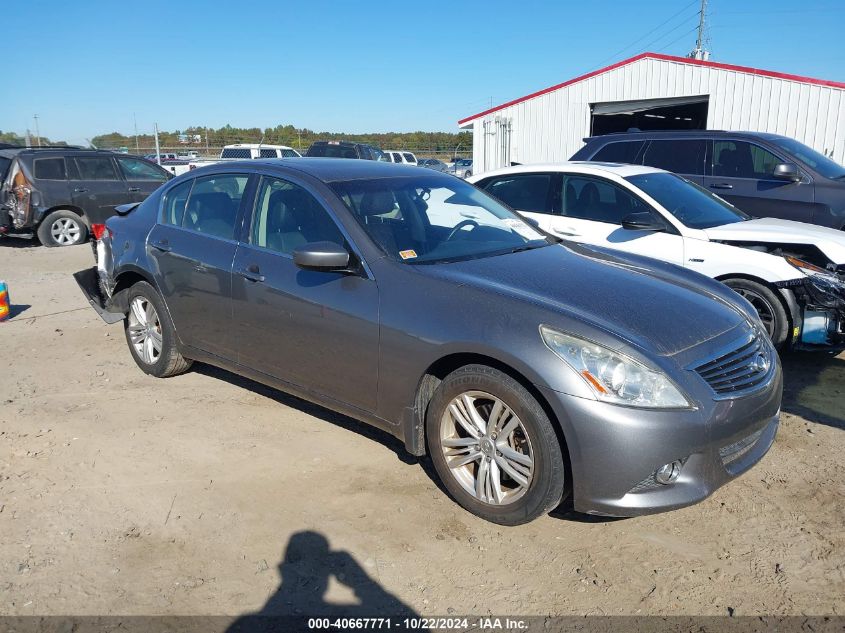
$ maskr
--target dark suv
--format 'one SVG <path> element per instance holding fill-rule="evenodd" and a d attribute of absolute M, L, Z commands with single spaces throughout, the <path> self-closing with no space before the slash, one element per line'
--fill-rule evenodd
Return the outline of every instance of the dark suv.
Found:
<path fill-rule="evenodd" d="M 114 214 L 116 205 L 142 201 L 172 175 L 154 163 L 138 157 L 103 151 L 62 146 L 54 147 L 0 149 L 0 234 L 17 233 L 36 234 L 45 246 L 66 246 L 84 242 L 92 224 L 101 223 Z"/>
<path fill-rule="evenodd" d="M 386 161 L 381 150 L 371 145 L 346 141 L 314 141 L 307 151 L 305 157 L 323 157 L 374 160 Z"/>
<path fill-rule="evenodd" d="M 752 216 L 788 219 L 840 229 L 845 229 L 845 168 L 822 154 L 791 138 L 767 133 L 716 131 L 663 131 L 611 134 L 585 139 L 586 145 L 572 156 L 571 160 L 641 164 L 660 168 L 677 173 L 709 189 Z"/>

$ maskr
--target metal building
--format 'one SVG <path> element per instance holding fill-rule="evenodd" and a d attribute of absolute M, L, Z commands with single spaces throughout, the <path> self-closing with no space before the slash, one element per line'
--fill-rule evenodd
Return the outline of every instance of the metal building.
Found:
<path fill-rule="evenodd" d="M 460 120 L 459 127 L 473 130 L 473 172 L 478 173 L 516 163 L 530 163 L 566 160 L 583 145 L 583 138 L 594 135 L 638 129 L 712 129 L 773 132 L 794 138 L 845 164 L 845 84 L 745 67 L 647 52 Z"/>

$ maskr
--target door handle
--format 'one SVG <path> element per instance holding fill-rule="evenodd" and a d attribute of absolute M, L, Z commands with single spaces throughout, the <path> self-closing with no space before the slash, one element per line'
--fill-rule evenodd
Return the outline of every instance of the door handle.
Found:
<path fill-rule="evenodd" d="M 139 192 L 141 188 L 137 187 L 130 187 L 129 189 L 128 187 L 128 192 L 133 192 L 131 193 Z"/>
<path fill-rule="evenodd" d="M 88 189 L 87 188 L 83 188 L 77 187 L 78 188 L 74 188 L 74 193 L 84 193 L 88 191 Z"/>
<path fill-rule="evenodd" d="M 196 272 L 205 273 L 209 271 L 209 268 L 207 267 L 203 264 L 197 264 L 193 267 Z"/>
<path fill-rule="evenodd" d="M 710 185 L 711 188 L 720 189 L 732 189 L 733 187 L 734 186 L 728 183 L 715 183 Z"/>
<path fill-rule="evenodd" d="M 158 242 L 150 244 L 152 247 L 162 252 L 170 252 L 172 249 L 167 240 L 163 240 Z"/>
<path fill-rule="evenodd" d="M 252 265 L 245 269 L 241 269 L 237 271 L 237 274 L 245 278 L 250 281 L 255 282 L 265 282 L 265 277 L 261 274 L 260 274 L 258 266 Z"/>

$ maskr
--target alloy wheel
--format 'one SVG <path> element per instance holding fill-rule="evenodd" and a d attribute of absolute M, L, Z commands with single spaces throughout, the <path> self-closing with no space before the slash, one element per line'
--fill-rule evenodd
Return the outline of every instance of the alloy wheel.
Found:
<path fill-rule="evenodd" d="M 162 349 L 162 329 L 158 314 L 151 302 L 146 297 L 137 296 L 131 301 L 128 319 L 129 323 L 128 330 L 130 341 L 138 357 L 145 363 L 149 365 L 155 364 L 161 355 Z"/>
<path fill-rule="evenodd" d="M 81 228 L 78 221 L 71 218 L 58 218 L 50 225 L 50 232 L 51 236 L 56 243 L 62 246 L 75 244 L 79 241 L 81 234 Z"/>
<path fill-rule="evenodd" d="M 750 302 L 757 312 L 764 326 L 769 337 L 771 338 L 774 332 L 775 314 L 773 306 L 763 297 L 757 293 L 745 288 L 731 288 Z"/>
<path fill-rule="evenodd" d="M 464 490 L 480 501 L 493 505 L 506 505 L 514 502 L 527 492 L 531 484 L 534 471 L 534 455 L 528 434 L 522 422 L 512 409 L 496 396 L 480 391 L 467 391 L 454 398 L 449 404 L 443 414 L 440 425 L 440 439 L 441 449 L 451 473 Z"/>

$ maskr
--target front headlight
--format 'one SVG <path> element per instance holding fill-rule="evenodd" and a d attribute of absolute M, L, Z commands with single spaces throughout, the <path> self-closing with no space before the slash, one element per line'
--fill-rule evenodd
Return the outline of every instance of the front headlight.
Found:
<path fill-rule="evenodd" d="M 812 276 L 825 276 L 833 278 L 836 278 L 836 275 L 830 271 L 805 261 L 790 255 L 787 255 L 783 257 L 789 264 L 806 274 Z"/>
<path fill-rule="evenodd" d="M 689 408 L 693 406 L 665 374 L 658 370 L 650 368 L 629 357 L 591 341 L 586 340 L 540 325 L 540 331 L 545 344 L 560 358 L 576 371 L 594 392 L 598 399 L 625 406 L 651 408 Z"/>

